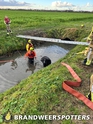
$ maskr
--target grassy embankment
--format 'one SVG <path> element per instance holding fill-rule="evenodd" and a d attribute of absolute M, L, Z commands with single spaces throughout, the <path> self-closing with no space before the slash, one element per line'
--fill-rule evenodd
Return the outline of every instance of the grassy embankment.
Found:
<path fill-rule="evenodd" d="M 71 67 L 75 69 L 77 73 L 81 78 L 82 79 L 82 83 L 81 87 L 75 89 L 81 92 L 86 95 L 88 93 L 89 89 L 88 82 L 87 82 L 91 73 L 90 74 L 87 67 L 87 69 L 82 66 L 82 61 L 85 57 L 82 55 L 75 55 L 75 53 L 83 50 L 85 46 L 77 46 L 69 53 L 64 58 L 49 66 L 28 77 L 27 79 L 23 80 L 17 85 L 12 88 L 1 94 L 0 95 L 0 122 L 3 124 L 7 123 L 6 122 L 2 122 L 2 117 L 8 110 L 10 111 L 12 115 L 18 114 L 29 115 L 42 115 L 40 114 L 49 115 L 53 114 L 56 115 L 60 115 L 81 114 L 93 114 L 93 112 L 86 106 L 80 101 L 65 91 L 63 90 L 61 85 L 64 80 L 73 80 L 73 79 L 65 67 L 64 68 L 61 64 L 62 61 L 68 63 Z M 24 41 L 19 43 L 19 41 L 24 39 L 16 38 L 15 39 L 15 35 L 19 32 L 17 31 L 22 32 L 21 29 L 25 31 L 29 29 L 29 30 L 37 28 L 42 29 L 46 29 L 47 36 L 52 37 L 60 38 L 67 37 L 74 40 L 80 40 L 88 35 L 91 29 L 92 24 L 92 14 L 86 13 L 54 13 L 53 14 L 48 12 L 48 16 L 41 12 L 39 16 L 39 12 L 32 12 L 28 11 L 24 12 L 25 11 L 20 12 L 16 11 L 11 12 L 6 10 L 5 14 L 8 15 L 8 11 L 11 18 L 16 21 L 14 21 L 12 27 L 15 33 L 13 35 L 5 38 L 5 34 L 4 25 L 2 27 L 0 42 L 0 50 L 4 52 L 5 54 L 4 47 L 2 50 L 2 46 L 6 46 L 7 50 L 8 50 L 9 42 L 12 49 L 13 46 L 14 48 L 13 43 L 16 43 L 16 47 L 20 46 L 24 46 Z M 28 122 L 27 120 L 21 121 L 15 121 L 13 120 L 8 123 L 11 124 L 55 124 L 53 123 L 60 124 L 58 123 L 65 124 L 78 124 L 77 120 L 46 121 L 42 121 L 38 120 L 34 121 L 29 120 Z M 81 29 L 80 26 L 82 23 L 86 26 L 85 27 Z M 78 123 L 82 124 L 87 123 L 83 120 Z M 19 24 L 21 19 L 23 23 Z M 31 19 L 31 22 L 28 21 L 28 19 Z M 16 13 L 12 15 L 11 17 L 11 13 Z M 26 20 L 24 23 L 24 18 Z M 8 45 L 6 45 L 2 44 L 4 43 Z M 26 14 L 22 14 L 22 12 L 24 13 Z M 28 15 L 27 13 L 29 13 L 29 17 Z M 55 25 L 55 29 L 53 28 Z M 86 69 L 87 71 L 84 70 Z"/>
<path fill-rule="evenodd" d="M 84 31 L 80 29 L 80 25 L 83 24 L 87 27 L 83 30 L 86 30 L 87 34 L 89 32 L 91 28 L 91 24 L 93 19 L 93 15 L 90 13 L 74 13 L 56 12 L 47 12 L 23 11 L 18 11 L 4 10 L 0 10 L 0 31 L 1 29 L 0 36 L 0 55 L 4 54 L 8 52 L 8 53 L 14 50 L 20 49 L 24 49 L 25 44 L 25 40 L 16 38 L 15 36 L 18 34 L 22 34 L 23 32 L 24 31 L 37 29 L 37 28 L 46 32 L 47 31 L 46 35 L 51 37 L 62 38 L 62 36 L 65 32 L 64 33 L 64 29 L 69 28 L 77 28 L 77 31 L 74 37 L 76 38 L 72 40 L 77 40 L 78 38 L 78 33 L 81 33 L 81 31 Z M 13 32 L 14 33 L 10 36 L 6 36 L 6 29 L 5 25 L 3 21 L 4 21 L 4 17 L 5 15 L 9 16 L 12 22 L 11 24 L 11 28 Z M 79 37 L 80 40 L 84 37 L 88 36 L 82 32 L 82 34 L 81 37 Z M 50 35 L 49 29 L 50 30 L 52 31 L 52 34 Z M 68 35 L 67 33 L 66 35 Z"/>

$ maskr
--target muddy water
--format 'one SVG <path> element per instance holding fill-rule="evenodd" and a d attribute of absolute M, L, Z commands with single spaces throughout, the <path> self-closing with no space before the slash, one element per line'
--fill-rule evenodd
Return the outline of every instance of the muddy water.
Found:
<path fill-rule="evenodd" d="M 18 52 L 20 51 L 18 51 L 10 57 L 6 57 L 1 59 L 0 60 L 14 60 L 12 63 L 12 61 L 4 63 L 5 62 L 1 63 L 0 64 L 0 92 L 3 92 L 8 89 L 12 87 L 22 80 L 23 79 L 27 78 L 30 75 L 36 72 L 42 68 L 43 68 L 43 65 L 41 61 L 40 62 L 41 57 L 46 56 L 48 56 L 51 60 L 53 64 L 55 62 L 66 55 L 74 46 L 70 45 L 56 44 L 49 43 L 45 43 L 44 45 L 37 47 L 35 49 L 37 56 L 37 58 L 35 60 L 34 65 L 32 65 L 28 63 L 28 59 L 26 58 L 25 60 L 24 55 L 26 51 Z"/>

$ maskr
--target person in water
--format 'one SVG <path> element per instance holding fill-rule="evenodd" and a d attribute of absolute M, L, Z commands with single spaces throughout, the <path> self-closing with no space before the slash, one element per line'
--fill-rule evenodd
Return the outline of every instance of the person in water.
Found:
<path fill-rule="evenodd" d="M 36 58 L 36 52 L 35 52 L 33 47 L 31 47 L 30 50 L 28 50 L 24 56 L 25 56 L 25 59 L 27 56 L 29 61 L 32 65 L 34 62 L 34 58 Z"/>
<path fill-rule="evenodd" d="M 34 47 L 32 43 L 31 40 L 28 40 L 26 46 L 26 51 L 30 50 L 31 46 L 33 49 Z"/>

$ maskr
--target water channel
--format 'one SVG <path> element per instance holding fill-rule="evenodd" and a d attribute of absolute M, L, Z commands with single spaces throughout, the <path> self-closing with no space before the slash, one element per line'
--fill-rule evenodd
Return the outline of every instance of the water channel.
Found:
<path fill-rule="evenodd" d="M 3 92 L 12 87 L 22 80 L 23 79 L 27 78 L 30 75 L 34 73 L 43 68 L 43 65 L 41 61 L 40 62 L 41 57 L 46 56 L 48 56 L 51 60 L 53 64 L 55 62 L 66 55 L 74 46 L 72 45 L 64 44 L 48 43 L 44 43 L 44 44 L 37 47 L 35 47 L 36 55 L 37 53 L 37 58 L 35 60 L 34 65 L 32 65 L 28 63 L 28 59 L 25 59 L 24 57 L 24 53 L 25 55 L 26 51 L 21 51 L 19 54 L 19 51 L 15 52 L 12 56 L 8 57 L 4 57 L 0 58 L 0 61 L 5 60 L 12 60 L 10 59 L 14 60 L 12 63 L 12 61 L 4 63 L 5 62 L 0 63 L 0 93 Z"/>

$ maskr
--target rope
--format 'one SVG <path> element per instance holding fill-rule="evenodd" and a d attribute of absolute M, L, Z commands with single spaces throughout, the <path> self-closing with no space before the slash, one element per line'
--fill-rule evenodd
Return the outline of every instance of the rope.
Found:
<path fill-rule="evenodd" d="M 81 79 L 80 78 L 76 73 L 69 65 L 65 63 L 61 63 L 64 67 L 65 65 L 73 77 L 76 81 L 64 81 L 62 84 L 63 89 L 65 90 L 80 100 L 91 109 L 93 110 L 93 102 L 92 102 L 86 97 L 84 95 L 77 91 L 72 88 L 71 87 L 71 86 L 75 86 L 76 87 L 80 86 L 81 82 Z"/>

